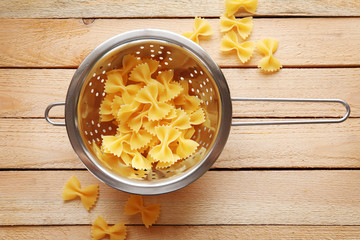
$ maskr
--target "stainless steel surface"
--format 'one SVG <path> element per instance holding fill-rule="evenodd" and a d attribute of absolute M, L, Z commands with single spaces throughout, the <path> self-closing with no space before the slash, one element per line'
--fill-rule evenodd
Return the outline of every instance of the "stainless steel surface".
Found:
<path fill-rule="evenodd" d="M 118 35 L 100 45 L 86 57 L 74 75 L 68 90 L 66 101 L 65 116 L 68 135 L 74 149 L 89 171 L 105 183 L 117 189 L 127 192 L 145 195 L 166 193 L 182 188 L 194 181 L 206 172 L 216 160 L 221 152 L 228 138 L 231 123 L 232 111 L 229 89 L 221 70 L 211 58 L 199 45 L 180 35 L 166 31 L 146 29 L 133 31 Z M 163 69 L 173 68 L 175 72 L 174 77 L 177 81 L 188 81 L 190 93 L 200 98 L 207 114 L 208 125 L 196 128 L 195 140 L 200 144 L 198 151 L 188 161 L 193 164 L 185 164 L 175 169 L 155 170 L 148 173 L 146 179 L 132 179 L 116 174 L 102 165 L 95 154 L 94 149 L 101 144 L 101 134 L 115 134 L 116 127 L 110 122 L 103 123 L 99 121 L 99 108 L 104 95 L 104 84 L 107 71 L 121 66 L 122 57 L 127 54 L 133 54 L 140 57 L 148 57 L 159 61 Z"/>
<path fill-rule="evenodd" d="M 65 102 L 54 102 L 56 103 L 49 104 L 47 108 L 45 110 L 45 119 L 51 124 L 55 126 L 65 126 L 65 122 L 56 122 L 50 119 L 52 118 L 49 117 L 49 113 L 52 108 L 56 106 L 60 106 L 65 105 Z"/>
<path fill-rule="evenodd" d="M 345 101 L 338 99 L 312 99 L 290 98 L 231 98 L 232 101 L 251 101 L 260 102 L 258 101 L 267 102 L 304 102 L 327 103 L 337 103 L 341 104 L 345 107 L 346 111 L 345 115 L 343 117 L 335 119 L 323 119 L 311 120 L 277 121 L 272 121 L 252 122 L 232 122 L 232 126 L 237 126 L 260 125 L 277 125 L 300 124 L 310 124 L 339 123 L 345 121 L 349 117 L 350 113 L 350 107 Z"/>

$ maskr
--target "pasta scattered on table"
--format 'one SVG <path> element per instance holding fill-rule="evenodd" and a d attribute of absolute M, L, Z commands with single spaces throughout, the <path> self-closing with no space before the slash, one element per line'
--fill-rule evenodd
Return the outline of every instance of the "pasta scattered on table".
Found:
<path fill-rule="evenodd" d="M 272 55 L 276 52 L 279 42 L 277 39 L 267 38 L 259 41 L 256 45 L 258 50 L 265 56 L 261 59 L 259 64 L 258 67 L 265 71 L 273 72 L 274 71 L 278 71 L 282 66 L 279 60 L 275 57 Z"/>
<path fill-rule="evenodd" d="M 256 0 L 225 0 L 225 13 L 227 16 L 231 16 L 238 12 L 240 8 L 242 8 L 246 11 L 253 14 L 256 12 L 258 1 Z"/>
<path fill-rule="evenodd" d="M 155 223 L 158 218 L 160 214 L 160 204 L 153 204 L 146 206 L 144 206 L 142 196 L 138 195 L 131 195 L 128 200 L 125 207 L 125 214 L 128 215 L 133 215 L 139 213 L 141 213 L 143 224 L 148 228 L 153 224 Z"/>
<path fill-rule="evenodd" d="M 82 189 L 79 180 L 75 177 L 77 176 L 72 176 L 66 183 L 63 192 L 62 197 L 63 195 L 63 200 L 70 200 L 74 199 L 78 197 L 80 198 L 82 203 L 84 206 L 88 211 L 93 207 L 97 200 L 98 196 L 98 184 L 88 186 Z"/>
<path fill-rule="evenodd" d="M 184 36 L 188 38 L 197 43 L 199 43 L 199 36 L 209 36 L 213 34 L 213 31 L 208 21 L 204 19 L 196 17 L 195 16 L 194 31 L 192 32 L 188 32 L 181 34 Z"/>
<path fill-rule="evenodd" d="M 245 40 L 250 34 L 252 30 L 253 26 L 253 21 L 252 17 L 247 17 L 239 19 L 236 19 L 234 15 L 229 17 L 224 14 L 220 18 L 220 31 L 223 32 L 227 32 L 231 30 L 236 30 L 237 33 Z"/>
<path fill-rule="evenodd" d="M 242 63 L 246 63 L 251 57 L 252 56 L 255 45 L 256 44 L 252 41 L 248 41 L 241 43 L 239 43 L 238 38 L 235 32 L 233 31 L 229 31 L 231 32 L 226 33 L 222 39 L 221 42 L 220 50 L 223 51 L 229 51 L 236 50 L 237 52 L 238 57 Z"/>
<path fill-rule="evenodd" d="M 112 226 L 108 226 L 106 222 L 102 217 L 98 216 L 92 226 L 92 236 L 94 240 L 98 240 L 103 238 L 107 235 L 109 235 L 110 239 L 111 240 L 124 240 L 126 237 L 126 228 L 124 223 L 119 223 Z"/>

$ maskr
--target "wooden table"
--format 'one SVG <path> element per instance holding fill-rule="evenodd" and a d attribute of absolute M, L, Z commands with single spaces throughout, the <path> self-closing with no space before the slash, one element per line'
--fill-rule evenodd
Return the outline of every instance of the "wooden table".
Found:
<path fill-rule="evenodd" d="M 0 234 L 0 239 L 90 239 L 90 224 L 101 214 L 110 224 L 123 221 L 127 224 L 129 239 L 360 239 L 360 4 L 358 0 L 339 1 L 335 0 L 260 0 L 254 19 L 254 30 L 249 40 L 257 41 L 265 37 L 277 38 L 281 42 L 276 55 L 285 67 L 276 74 L 265 74 L 256 68 L 261 56 L 256 52 L 250 62 L 244 65 L 239 63 L 235 54 L 227 55 L 220 52 L 219 17 L 224 10 L 224 0 L 180 1 L 151 0 L 137 1 L 111 1 L 107 0 L 89 1 L 51 1 L 1 0 L 0 5 Z M 190 186 L 173 193 L 145 198 L 146 203 L 157 202 L 161 203 L 161 215 L 155 226 L 147 230 L 142 224 L 139 216 L 125 217 L 123 210 L 128 194 L 113 189 L 101 183 L 86 170 L 71 148 L 65 128 L 51 126 L 44 119 L 44 110 L 49 103 L 64 100 L 68 86 L 76 68 L 90 51 L 103 41 L 119 33 L 140 28 L 160 28 L 180 33 L 191 31 L 194 16 L 207 17 L 215 32 L 211 38 L 200 43 L 223 69 L 233 97 L 277 97 L 338 98 L 346 100 L 352 107 L 351 117 L 342 124 L 233 127 L 224 151 L 211 170 Z M 302 119 L 314 116 L 335 118 L 345 113 L 339 105 L 291 104 L 252 104 L 234 104 L 234 117 L 244 120 L 265 119 Z M 61 196 L 64 183 L 75 174 L 83 185 L 100 183 L 100 198 L 94 209 L 88 213 L 78 201 L 63 202 Z M 63 118 L 63 109 L 54 109 L 53 116 Z"/>

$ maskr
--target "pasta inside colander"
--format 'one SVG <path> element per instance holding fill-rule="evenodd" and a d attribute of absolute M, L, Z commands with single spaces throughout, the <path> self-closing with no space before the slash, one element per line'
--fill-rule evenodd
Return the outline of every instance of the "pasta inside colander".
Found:
<path fill-rule="evenodd" d="M 83 142 L 87 149 L 99 164 L 116 174 L 126 178 L 144 181 L 157 181 L 182 174 L 200 163 L 208 153 L 212 146 L 219 127 L 219 113 L 220 111 L 219 94 L 212 78 L 208 71 L 204 66 L 192 53 L 174 44 L 157 40 L 143 40 L 124 44 L 113 49 L 96 62 L 87 76 L 82 88 L 78 104 L 78 124 Z M 189 156 L 181 158 L 169 166 L 160 167 L 155 164 L 149 168 L 145 169 L 137 168 L 126 163 L 126 161 L 119 161 L 120 155 L 115 157 L 114 155 L 106 151 L 103 140 L 116 135 L 119 127 L 118 123 L 112 119 L 103 119 L 107 117 L 99 111 L 104 101 L 109 95 L 105 90 L 105 85 L 108 79 L 109 74 L 115 70 L 124 68 L 124 59 L 127 55 L 140 60 L 136 65 L 143 64 L 144 59 L 158 63 L 156 70 L 150 75 L 154 79 L 165 72 L 173 72 L 172 81 L 180 86 L 188 86 L 186 90 L 189 95 L 198 98 L 206 120 L 198 125 L 193 125 L 194 132 L 190 139 L 197 143 L 196 151 Z M 142 90 L 139 88 L 132 94 L 136 95 Z M 182 110 L 187 107 L 183 105 Z"/>

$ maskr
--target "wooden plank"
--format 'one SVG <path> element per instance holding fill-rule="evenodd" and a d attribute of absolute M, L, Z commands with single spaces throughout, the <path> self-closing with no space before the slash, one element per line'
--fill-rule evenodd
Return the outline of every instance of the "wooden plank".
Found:
<path fill-rule="evenodd" d="M 360 117 L 360 83 L 357 79 L 360 74 L 360 68 L 310 69 L 284 69 L 276 74 L 266 75 L 256 69 L 242 68 L 234 69 L 222 69 L 229 85 L 231 97 L 276 97 L 289 98 L 293 97 L 304 98 L 333 98 L 344 99 L 351 105 L 351 117 Z M 0 117 L 43 117 L 46 106 L 53 102 L 65 100 L 68 86 L 74 73 L 74 69 L 0 69 Z M 344 114 L 344 107 L 338 104 L 300 104 L 290 103 L 286 104 L 233 102 L 233 117 L 326 117 L 330 116 L 337 117 Z M 64 117 L 64 107 L 58 107 L 51 111 L 52 116 Z"/>
<path fill-rule="evenodd" d="M 270 239 L 278 240 L 285 239 L 341 239 L 345 240 L 356 239 L 360 234 L 360 226 L 251 226 L 220 226 L 216 225 L 214 226 L 152 226 L 149 230 L 142 226 L 126 226 L 128 239 L 139 239 L 156 240 L 165 236 L 168 239 L 179 240 L 186 239 L 190 240 L 205 239 Z M 12 227 L 0 227 L 0 237 L 3 239 L 21 239 L 25 240 L 40 239 L 58 240 L 67 239 L 90 239 L 91 235 L 91 226 L 14 226 Z"/>
<path fill-rule="evenodd" d="M 360 168 L 360 119 L 350 119 L 343 123 L 330 125 L 266 126 L 254 126 L 232 127 L 229 138 L 221 155 L 214 165 L 214 168 L 308 168 Z M 0 119 L 0 131 L 1 135 L 0 142 L 0 168 L 85 168 L 75 154 L 68 139 L 65 127 L 53 127 L 43 119 Z"/>
<path fill-rule="evenodd" d="M 98 19 L 86 24 L 80 19 L 0 19 L 0 47 L 3 51 L 0 57 L 0 67 L 77 67 L 87 54 L 103 41 L 117 34 L 140 28 L 155 28 L 164 29 L 180 33 L 191 31 L 194 19 Z M 270 18 L 268 19 L 254 19 L 254 32 L 249 39 L 256 41 L 266 37 L 272 37 L 280 40 L 280 45 L 276 55 L 285 67 L 294 66 L 358 66 L 360 61 L 360 54 L 354 54 L 353 49 L 360 49 L 360 18 Z M 246 65 L 240 63 L 235 54 L 225 54 L 219 51 L 221 36 L 219 29 L 219 19 L 208 19 L 214 30 L 212 39 L 200 41 L 202 45 L 220 66 L 237 66 L 256 67 L 262 56 L 255 50 L 253 57 Z"/>
<path fill-rule="evenodd" d="M 360 205 L 359 198 L 360 170 L 337 171 L 211 171 L 189 186 L 178 191 L 164 195 L 150 196 L 144 198 L 145 204 L 161 203 L 161 214 L 156 224 L 182 225 L 187 224 L 192 225 L 217 224 L 221 225 L 244 224 L 281 224 L 316 225 L 360 225 Z M 58 225 L 91 224 L 99 214 L 111 223 L 122 221 L 128 224 L 141 224 L 141 219 L 139 215 L 127 216 L 123 214 L 125 204 L 129 195 L 106 186 L 98 181 L 88 171 L 2 171 L 0 175 L 0 192 L 4 193 L 0 200 L 0 206 L 2 210 L 0 217 L 0 225 Z M 99 199 L 94 209 L 88 213 L 78 200 L 64 202 L 61 198 L 62 189 L 65 183 L 72 175 L 76 175 L 84 187 L 90 184 L 99 183 L 100 188 Z"/>
<path fill-rule="evenodd" d="M 170 4 L 166 0 L 158 1 L 153 0 L 137 1 L 132 1 L 128 0 L 122 1 L 109 1 L 105 0 L 85 2 L 80 0 L 56 2 L 50 0 L 29 2 L 25 0 L 16 1 L 6 0 L 0 1 L 0 17 L 6 18 L 59 18 L 84 17 L 88 18 L 133 17 L 169 17 L 182 17 L 205 16 L 217 17 L 221 15 L 224 10 L 224 0 L 203 0 L 195 2 L 190 0 L 174 1 Z M 360 16 L 360 5 L 358 1 L 354 0 L 341 1 L 331 0 L 326 1 L 316 0 L 301 1 L 295 0 L 259 0 L 256 15 L 259 16 Z M 243 13 L 238 14 L 243 16 Z"/>

